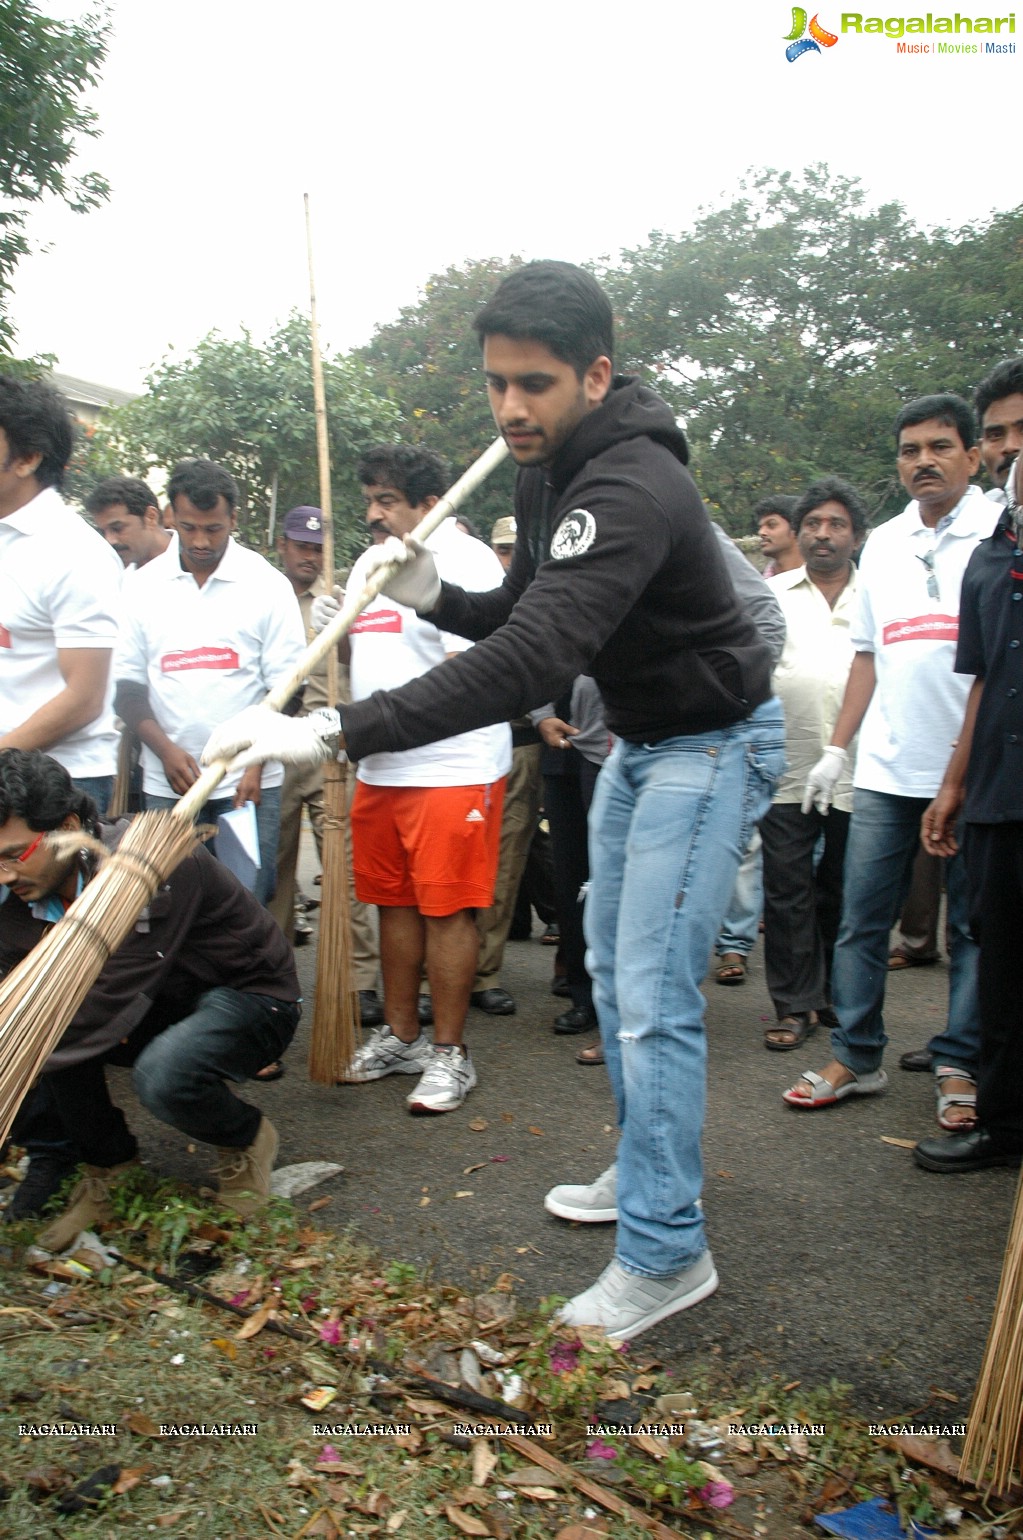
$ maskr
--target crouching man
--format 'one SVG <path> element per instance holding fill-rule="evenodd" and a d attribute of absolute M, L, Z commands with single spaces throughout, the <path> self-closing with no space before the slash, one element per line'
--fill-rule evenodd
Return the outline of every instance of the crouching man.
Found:
<path fill-rule="evenodd" d="M 40 1084 L 49 1094 L 49 1105 L 81 1155 L 85 1174 L 71 1195 L 69 1207 L 39 1235 L 40 1245 L 61 1251 L 83 1230 L 112 1217 L 108 1183 L 137 1160 L 137 1142 L 107 1091 L 105 1063 L 133 1063 L 135 1092 L 151 1114 L 190 1137 L 217 1146 L 220 1199 L 245 1216 L 265 1205 L 279 1140 L 275 1129 L 259 1110 L 236 1096 L 227 1083 L 244 1081 L 286 1050 L 302 1013 L 293 953 L 274 920 L 224 866 L 199 846 L 172 873 L 98 977 L 46 1064 Z M 87 849 L 58 855 L 46 838 L 48 831 L 82 831 L 114 849 L 126 826 L 99 826 L 96 807 L 56 761 L 39 751 L 0 751 L 0 964 L 5 973 L 28 954 L 96 872 L 96 856 Z"/>

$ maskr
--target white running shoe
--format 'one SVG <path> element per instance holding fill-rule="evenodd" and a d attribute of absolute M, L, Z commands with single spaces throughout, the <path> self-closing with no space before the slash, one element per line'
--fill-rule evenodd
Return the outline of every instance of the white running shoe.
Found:
<path fill-rule="evenodd" d="M 613 1164 L 588 1186 L 565 1184 L 555 1186 L 545 1195 L 544 1206 L 547 1211 L 559 1218 L 588 1223 L 607 1223 L 617 1221 L 616 1188 L 616 1165 Z"/>
<path fill-rule="evenodd" d="M 430 1050 L 430 1058 L 416 1087 L 406 1099 L 411 1113 L 441 1113 L 457 1109 L 477 1083 L 477 1076 L 470 1057 L 457 1046 L 434 1046 Z"/>
<path fill-rule="evenodd" d="M 554 1319 L 561 1324 L 573 1326 L 601 1326 L 610 1340 L 630 1340 L 667 1317 L 700 1302 L 716 1290 L 719 1280 L 709 1249 L 684 1271 L 663 1277 L 650 1277 L 629 1272 L 614 1259 L 592 1287 L 570 1300 L 557 1313 Z"/>
<path fill-rule="evenodd" d="M 395 1073 L 421 1074 L 430 1062 L 433 1050 L 429 1039 L 422 1033 L 410 1043 L 406 1043 L 392 1033 L 391 1028 L 386 1024 L 372 1030 L 353 1058 L 352 1062 L 339 1083 L 359 1083 L 376 1080 Z"/>

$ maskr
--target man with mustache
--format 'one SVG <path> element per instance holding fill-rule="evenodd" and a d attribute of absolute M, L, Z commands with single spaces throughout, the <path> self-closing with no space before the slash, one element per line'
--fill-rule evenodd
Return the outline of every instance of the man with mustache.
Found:
<path fill-rule="evenodd" d="M 975 394 L 976 411 L 981 424 L 980 445 L 981 459 L 994 486 L 987 496 L 1002 507 L 1008 502 L 1007 485 L 1012 466 L 1023 445 L 1023 358 L 1006 359 L 994 368 L 977 387 Z"/>
<path fill-rule="evenodd" d="M 993 525 L 991 505 L 972 481 L 980 461 L 973 410 L 962 397 L 945 393 L 919 398 L 902 409 L 895 422 L 898 476 L 912 500 L 903 512 L 873 532 L 860 564 L 858 608 L 852 631 L 855 655 L 831 742 L 808 777 L 803 807 L 827 811 L 846 766 L 850 742 L 859 730 L 852 814 L 846 856 L 842 916 L 833 961 L 833 996 L 838 1025 L 832 1032 L 832 1058 L 820 1073 L 808 1072 L 783 1094 L 791 1106 L 816 1111 L 851 1096 L 882 1093 L 888 1081 L 881 1064 L 886 1038 L 883 1017 L 889 932 L 906 896 L 919 840 L 919 820 L 941 782 L 949 750 L 960 729 L 971 679 L 954 672 L 961 579 L 971 554 Z M 950 946 L 950 1000 L 946 1028 L 928 1043 L 935 1074 L 939 1124 L 950 1131 L 969 1126 L 974 1114 L 978 1036 L 976 948 L 969 934 L 964 870 L 959 856 L 949 860 L 947 876 Z"/>
<path fill-rule="evenodd" d="M 863 498 L 848 482 L 834 476 L 817 479 L 794 505 L 793 520 L 803 566 L 772 578 L 769 585 L 780 603 L 786 622 L 785 647 L 773 674 L 773 688 L 785 707 L 787 767 L 760 827 L 763 844 L 765 971 L 777 1020 L 764 1031 L 764 1046 L 771 1051 L 790 1051 L 800 1046 L 830 1008 L 832 960 L 841 906 L 843 865 L 852 803 L 851 775 L 839 781 L 829 816 L 801 808 L 806 778 L 832 734 L 854 654 L 850 632 L 856 608 L 858 574 L 853 559 L 866 534 L 868 514 Z"/>

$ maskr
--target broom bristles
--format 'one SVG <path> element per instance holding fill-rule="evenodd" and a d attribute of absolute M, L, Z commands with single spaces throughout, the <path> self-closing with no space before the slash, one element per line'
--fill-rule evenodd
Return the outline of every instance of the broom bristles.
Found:
<path fill-rule="evenodd" d="M 1023 1480 L 1023 1176 L 1021 1172 L 993 1318 L 970 1411 L 968 1430 L 961 1459 L 960 1476 L 987 1493 L 1004 1493 Z"/>
<path fill-rule="evenodd" d="M 170 812 L 149 812 L 134 819 L 116 852 L 107 856 L 96 875 L 62 917 L 0 984 L 0 1139 L 7 1136 L 22 1101 L 112 953 L 121 944 L 156 891 L 197 842 L 193 825 Z"/>
<path fill-rule="evenodd" d="M 324 821 L 322 841 L 322 896 L 317 957 L 314 1014 L 308 1062 L 309 1078 L 316 1083 L 333 1085 L 342 1079 L 353 1057 L 357 1038 L 357 1002 L 351 979 L 350 905 L 345 811 L 346 793 L 345 767 L 335 761 L 326 767 L 324 785 Z"/>

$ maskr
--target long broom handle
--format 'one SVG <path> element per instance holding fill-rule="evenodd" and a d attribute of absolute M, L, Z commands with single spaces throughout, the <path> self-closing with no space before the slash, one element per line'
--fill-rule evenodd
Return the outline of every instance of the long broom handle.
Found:
<path fill-rule="evenodd" d="M 265 696 L 264 705 L 279 712 L 323 657 L 333 649 L 358 616 L 377 595 L 402 564 L 394 560 L 383 564 L 370 578 L 356 597 L 348 600 L 329 624 L 306 649 L 292 674 Z M 508 454 L 507 445 L 500 437 L 489 446 L 417 525 L 412 534 L 422 542 L 456 511 Z M 178 817 L 193 819 L 230 768 L 231 761 L 219 760 L 209 766 L 189 790 L 176 803 L 173 811 Z"/>
<path fill-rule="evenodd" d="M 313 259 L 310 201 L 307 192 L 304 199 L 310 302 L 310 325 L 311 357 L 320 499 L 323 526 L 322 531 L 323 568 L 329 589 L 333 586 L 335 569 L 330 461 L 324 378 L 320 347 Z M 327 681 L 328 699 L 336 702 L 338 690 L 338 673 L 336 648 L 327 656 Z"/>

